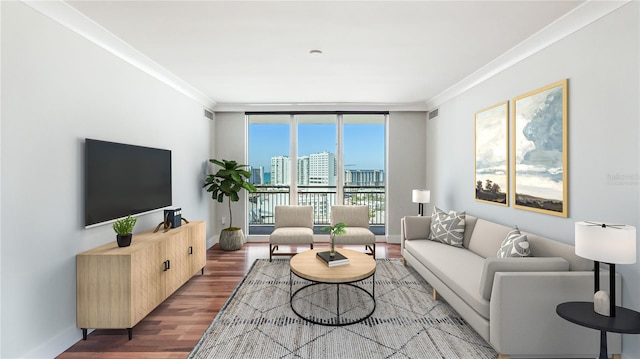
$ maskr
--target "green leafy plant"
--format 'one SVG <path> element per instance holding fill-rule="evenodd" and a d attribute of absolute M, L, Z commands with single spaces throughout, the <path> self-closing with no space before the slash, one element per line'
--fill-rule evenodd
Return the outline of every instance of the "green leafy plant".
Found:
<path fill-rule="evenodd" d="M 229 218 L 230 218 L 228 230 L 233 230 L 232 223 L 232 219 L 231 202 L 237 202 L 239 199 L 239 193 L 243 188 L 249 192 L 255 192 L 256 188 L 252 184 L 247 181 L 252 173 L 243 169 L 248 165 L 239 164 L 235 161 L 210 159 L 210 162 L 222 167 L 216 174 L 208 175 L 203 186 L 207 191 L 211 193 L 211 198 L 223 204 L 225 196 L 229 199 L 228 203 L 229 209 Z"/>
<path fill-rule="evenodd" d="M 133 218 L 130 214 L 128 217 L 117 220 L 114 222 L 113 227 L 114 231 L 119 235 L 125 235 L 131 233 L 137 221 L 137 218 Z"/>
<path fill-rule="evenodd" d="M 346 230 L 347 224 L 343 222 L 338 222 L 340 223 L 337 223 L 333 226 L 327 226 L 320 228 L 324 232 L 329 232 L 330 237 L 331 253 L 332 257 L 335 253 L 335 235 L 339 235 L 346 234 Z"/>

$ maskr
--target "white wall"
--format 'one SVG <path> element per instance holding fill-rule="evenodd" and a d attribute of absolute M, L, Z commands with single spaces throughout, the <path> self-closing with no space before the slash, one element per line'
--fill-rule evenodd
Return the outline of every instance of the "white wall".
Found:
<path fill-rule="evenodd" d="M 59 354 L 82 337 L 75 324 L 75 254 L 114 240 L 114 234 L 109 225 L 88 229 L 83 228 L 83 141 L 86 137 L 173 150 L 173 204 L 183 208 L 183 216 L 194 221 L 208 218 L 207 196 L 201 188 L 209 152 L 209 120 L 203 117 L 202 106 L 120 59 L 19 2 L 1 2 L 2 49 L 1 170 L 1 296 L 2 358 L 48 358 Z M 156 212 L 139 218 L 136 231 L 151 229 L 162 220 L 162 212 Z"/>
<path fill-rule="evenodd" d="M 427 122 L 427 158 L 428 170 L 427 182 L 432 191 L 432 202 L 446 210 L 453 209 L 461 210 L 508 225 L 516 225 L 525 230 L 541 234 L 569 244 L 574 244 L 574 222 L 584 220 L 596 220 L 630 224 L 640 228 L 639 193 L 640 136 L 638 99 L 640 95 L 639 68 L 639 2 L 629 4 L 491 78 L 439 107 L 440 116 L 435 120 Z M 569 180 L 568 219 L 474 201 L 474 112 L 565 78 L 569 79 L 569 142 L 568 174 Z M 623 277 L 623 305 L 640 311 L 640 264 L 617 266 Z M 639 336 L 625 334 L 623 341 L 625 358 L 635 358 L 640 351 Z"/>
<path fill-rule="evenodd" d="M 216 113 L 214 123 L 214 129 L 211 135 L 213 143 L 213 152 L 210 157 L 220 160 L 234 160 L 241 164 L 247 164 L 247 151 L 245 123 L 245 118 L 244 113 L 232 112 L 227 113 Z M 212 205 L 211 220 L 214 238 L 209 240 L 210 244 L 218 241 L 219 234 L 222 229 L 229 227 L 229 206 L 227 197 L 222 204 L 208 197 Z M 247 191 L 240 191 L 240 200 L 231 204 L 233 219 L 233 226 L 242 228 L 244 232 L 247 228 L 246 201 Z M 210 164 L 209 169 L 209 173 L 216 173 L 221 167 L 214 164 Z M 226 217 L 227 224 L 221 225 L 221 217 Z"/>
<path fill-rule="evenodd" d="M 400 219 L 407 214 L 417 214 L 417 204 L 411 203 L 411 190 L 415 188 L 423 188 L 426 184 L 425 145 L 426 129 L 426 112 L 391 112 L 387 132 L 387 168 L 386 172 L 388 177 L 387 228 L 387 237 L 390 242 L 400 243 Z M 220 159 L 231 159 L 239 161 L 247 161 L 247 144 L 244 114 L 239 112 L 218 112 L 214 122 L 215 129 L 212 134 L 214 145 L 213 157 Z M 246 229 L 247 222 L 244 199 L 241 195 L 241 201 L 232 205 L 234 225 Z M 229 217 L 227 204 L 221 205 L 216 202 L 213 206 L 211 221 L 216 229 L 213 234 L 217 235 L 220 230 L 225 227 L 220 224 L 220 216 Z M 243 133 L 242 141 L 236 136 Z M 215 238 L 209 242 L 216 242 Z"/>
<path fill-rule="evenodd" d="M 2 227 L 2 206 L 0 205 L 0 318 L 2 317 L 2 277 L 1 273 L 2 263 L 2 243 L 1 239 Z M 2 87 L 0 84 L 0 160 L 2 157 L 2 142 L 1 138 L 2 118 Z M 2 353 L 2 322 L 0 319 L 0 354 Z M 2 28 L 1 24 L 2 20 L 2 6 L 0 6 L 0 40 L 2 36 Z M 0 188 L 2 188 L 2 167 L 0 161 Z M 0 45 L 0 70 L 2 67 L 2 48 Z M 2 194 L 1 189 L 0 191 L 0 203 L 1 205 L 2 199 Z M 0 71 L 0 77 L 1 75 L 1 69 Z"/>
<path fill-rule="evenodd" d="M 412 190 L 427 188 L 426 175 L 426 164 L 423 160 L 426 156 L 426 112 L 391 112 L 389 117 L 388 136 L 387 181 L 387 203 L 388 207 L 387 220 L 387 233 L 388 241 L 392 243 L 400 243 L 400 219 L 407 215 L 416 215 L 418 211 L 418 205 L 412 202 Z M 428 205 L 425 205 L 425 213 L 428 213 Z"/>

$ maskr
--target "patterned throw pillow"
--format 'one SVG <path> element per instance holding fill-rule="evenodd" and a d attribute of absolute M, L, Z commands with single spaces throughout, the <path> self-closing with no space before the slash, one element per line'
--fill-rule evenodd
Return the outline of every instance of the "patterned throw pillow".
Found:
<path fill-rule="evenodd" d="M 514 257 L 527 257 L 531 255 L 529 244 L 526 234 L 522 234 L 517 226 L 509 232 L 506 237 L 503 241 L 497 253 L 497 257 L 501 258 Z"/>
<path fill-rule="evenodd" d="M 431 240 L 437 241 L 457 247 L 463 247 L 463 241 L 465 225 L 465 212 L 453 212 L 447 213 L 436 207 L 435 206 L 431 221 L 431 226 L 429 238 Z"/>

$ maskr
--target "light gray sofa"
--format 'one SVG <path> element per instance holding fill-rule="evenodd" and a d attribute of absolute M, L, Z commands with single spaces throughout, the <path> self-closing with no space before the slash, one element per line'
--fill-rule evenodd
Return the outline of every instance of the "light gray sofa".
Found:
<path fill-rule="evenodd" d="M 499 358 L 520 357 L 529 358 L 594 357 L 599 351 L 599 332 L 573 324 L 556 315 L 556 305 L 569 301 L 593 301 L 593 262 L 576 256 L 572 246 L 526 232 L 533 258 L 497 258 L 497 252 L 503 240 L 512 228 L 466 214 L 463 247 L 456 247 L 427 239 L 430 233 L 431 217 L 412 216 L 401 219 L 402 254 L 406 264 L 414 268 L 434 289 L 434 296 L 437 300 L 440 296 L 458 312 L 499 354 Z M 621 354 L 621 335 L 608 333 L 608 354 Z M 609 288 L 608 272 L 601 269 L 600 288 Z M 616 298 L 620 298 L 621 285 L 620 276 L 616 275 Z"/>

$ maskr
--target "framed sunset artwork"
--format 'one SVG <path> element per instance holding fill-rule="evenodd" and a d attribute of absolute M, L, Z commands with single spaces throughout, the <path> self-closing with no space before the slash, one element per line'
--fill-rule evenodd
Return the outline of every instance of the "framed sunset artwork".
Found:
<path fill-rule="evenodd" d="M 507 206 L 509 185 L 508 174 L 508 102 L 504 102 L 497 105 L 475 112 L 475 200 L 483 202 Z"/>

